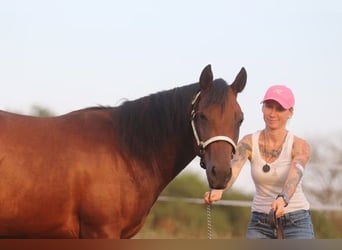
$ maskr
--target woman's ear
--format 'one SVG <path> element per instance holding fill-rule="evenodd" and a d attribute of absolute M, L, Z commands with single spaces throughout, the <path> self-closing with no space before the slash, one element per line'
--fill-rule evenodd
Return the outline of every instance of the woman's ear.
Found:
<path fill-rule="evenodd" d="M 292 118 L 294 111 L 293 107 L 289 109 L 290 114 L 288 118 L 290 118 L 288 119 Z"/>

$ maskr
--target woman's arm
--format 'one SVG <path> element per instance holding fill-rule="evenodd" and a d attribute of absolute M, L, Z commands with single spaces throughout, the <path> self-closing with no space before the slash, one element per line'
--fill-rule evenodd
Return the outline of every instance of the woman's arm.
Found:
<path fill-rule="evenodd" d="M 302 177 L 306 165 L 309 160 L 310 156 L 310 147 L 308 143 L 304 140 L 297 137 L 295 137 L 292 152 L 292 156 L 291 167 L 289 171 L 288 175 L 283 187 L 282 192 L 278 196 L 274 202 L 273 201 L 272 207 L 276 212 L 277 218 L 284 214 L 284 207 L 286 207 L 290 201 L 291 198 L 295 192 L 296 188 Z"/>
<path fill-rule="evenodd" d="M 236 153 L 233 158 L 231 163 L 232 165 L 232 174 L 231 178 L 224 189 L 213 189 L 209 191 L 204 194 L 204 199 L 205 203 L 209 204 L 213 202 L 214 201 L 220 200 L 224 191 L 230 189 L 233 184 L 237 178 L 242 168 L 247 160 L 251 157 L 252 147 L 251 135 L 247 135 L 238 143 Z"/>

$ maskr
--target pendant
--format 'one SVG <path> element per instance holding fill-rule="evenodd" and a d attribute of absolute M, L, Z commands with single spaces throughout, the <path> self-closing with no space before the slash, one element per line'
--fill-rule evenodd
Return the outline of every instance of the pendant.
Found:
<path fill-rule="evenodd" d="M 265 172 L 266 173 L 270 171 L 270 166 L 266 163 L 263 167 L 262 169 L 264 173 Z"/>

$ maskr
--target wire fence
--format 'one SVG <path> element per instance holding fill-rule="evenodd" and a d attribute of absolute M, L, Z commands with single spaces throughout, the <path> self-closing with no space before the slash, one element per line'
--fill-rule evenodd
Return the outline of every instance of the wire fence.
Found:
<path fill-rule="evenodd" d="M 198 204 L 204 204 L 204 200 L 203 199 L 195 198 L 173 197 L 167 196 L 159 196 L 158 200 L 156 201 L 165 202 L 172 202 L 179 201 L 187 203 Z M 251 201 L 228 200 L 227 200 L 220 200 L 213 203 L 211 205 L 230 206 L 247 207 L 251 207 L 252 203 Z M 326 211 L 342 211 L 342 206 L 340 205 L 311 205 L 309 210 Z"/>

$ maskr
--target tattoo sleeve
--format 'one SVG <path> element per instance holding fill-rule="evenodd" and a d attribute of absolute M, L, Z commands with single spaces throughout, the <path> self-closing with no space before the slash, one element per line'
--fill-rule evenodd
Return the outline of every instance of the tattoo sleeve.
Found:
<path fill-rule="evenodd" d="M 242 142 L 239 143 L 237 147 L 237 152 L 232 160 L 232 176 L 225 189 L 229 189 L 233 184 L 238 176 L 241 170 L 248 158 L 250 154 L 251 150 L 251 148 L 249 144 L 242 141 Z"/>
<path fill-rule="evenodd" d="M 248 157 L 248 152 L 251 152 L 251 148 L 247 143 L 243 142 L 242 142 L 238 145 L 237 149 L 237 153 L 235 157 L 233 158 L 232 163 L 233 165 L 238 164 L 242 162 L 244 164 L 246 161 Z"/>
<path fill-rule="evenodd" d="M 292 166 L 289 172 L 287 180 L 286 180 L 283 188 L 283 192 L 287 194 L 290 199 L 293 195 L 297 187 L 297 186 L 301 179 L 303 175 L 302 171 L 297 168 L 298 167 Z M 298 164 L 294 162 L 293 161 L 292 165 Z"/>
<path fill-rule="evenodd" d="M 284 186 L 282 192 L 283 192 L 287 194 L 289 198 L 291 198 L 295 192 L 296 188 L 302 177 L 304 172 L 304 167 L 308 160 L 309 159 L 310 151 L 308 144 L 304 143 L 305 144 L 301 144 L 299 148 L 294 149 L 294 155 L 293 159 L 291 163 L 291 167 L 287 178 L 284 184 Z"/>

